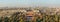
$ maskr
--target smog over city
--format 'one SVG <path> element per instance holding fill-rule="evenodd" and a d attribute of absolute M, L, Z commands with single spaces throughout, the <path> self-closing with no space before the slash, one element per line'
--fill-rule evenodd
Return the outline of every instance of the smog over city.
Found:
<path fill-rule="evenodd" d="M 0 0 L 0 7 L 42 7 L 40 6 L 45 7 L 60 7 L 60 0 Z"/>
<path fill-rule="evenodd" d="M 0 0 L 0 22 L 60 22 L 60 0 Z"/>

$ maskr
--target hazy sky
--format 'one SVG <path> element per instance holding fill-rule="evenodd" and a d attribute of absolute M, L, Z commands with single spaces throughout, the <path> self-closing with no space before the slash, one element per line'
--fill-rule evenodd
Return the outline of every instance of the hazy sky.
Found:
<path fill-rule="evenodd" d="M 9 6 L 10 7 L 11 6 L 22 7 L 34 6 L 60 6 L 60 0 L 0 0 L 0 4 L 1 8 L 2 6 L 6 7 L 4 6 Z"/>

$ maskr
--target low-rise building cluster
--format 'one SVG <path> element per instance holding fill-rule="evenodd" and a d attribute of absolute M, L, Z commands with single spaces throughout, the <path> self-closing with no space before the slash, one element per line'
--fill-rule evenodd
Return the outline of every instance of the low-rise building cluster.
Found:
<path fill-rule="evenodd" d="M 4 9 L 1 11 L 0 12 L 0 22 L 60 22 L 60 8 L 17 8 L 19 9 L 14 10 L 16 9 Z"/>

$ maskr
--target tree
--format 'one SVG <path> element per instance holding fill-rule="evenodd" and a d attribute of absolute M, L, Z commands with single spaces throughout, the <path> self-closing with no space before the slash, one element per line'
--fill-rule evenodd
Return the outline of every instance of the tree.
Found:
<path fill-rule="evenodd" d="M 9 18 L 7 17 L 5 17 L 4 20 L 4 22 L 9 22 Z"/>
<path fill-rule="evenodd" d="M 44 19 L 39 19 L 41 18 L 39 16 L 36 20 L 36 22 L 40 22 Z"/>

